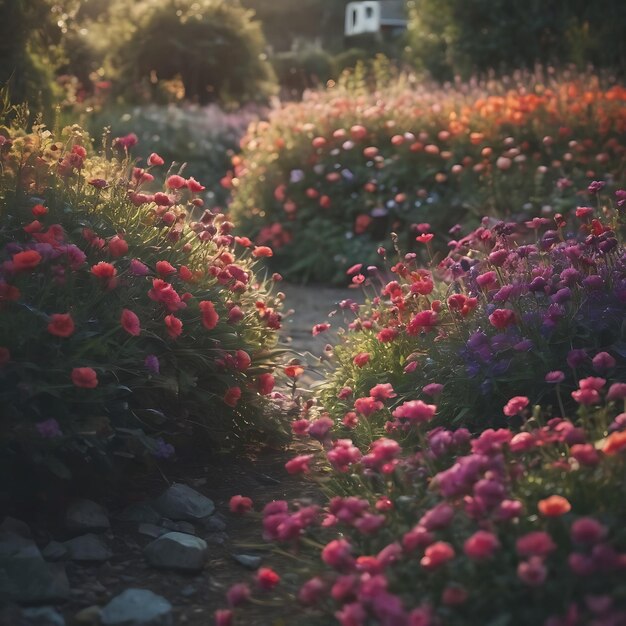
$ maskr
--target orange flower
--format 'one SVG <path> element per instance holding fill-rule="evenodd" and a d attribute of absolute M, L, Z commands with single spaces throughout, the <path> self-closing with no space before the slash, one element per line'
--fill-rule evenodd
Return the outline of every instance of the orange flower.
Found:
<path fill-rule="evenodd" d="M 291 365 L 284 367 L 284 371 L 287 376 L 291 378 L 296 379 L 301 376 L 304 372 L 304 368 L 299 365 Z"/>
<path fill-rule="evenodd" d="M 98 379 L 95 370 L 89 367 L 82 367 L 72 369 L 71 378 L 73 383 L 76 387 L 92 389 L 98 387 Z"/>
<path fill-rule="evenodd" d="M 618 432 L 615 432 L 608 436 L 606 440 L 602 449 L 603 452 L 608 455 L 614 455 L 626 449 L 626 431 L 622 431 Z"/>
<path fill-rule="evenodd" d="M 47 328 L 52 335 L 65 338 L 73 334 L 75 327 L 74 322 L 70 314 L 52 314 L 50 317 L 50 321 Z"/>
<path fill-rule="evenodd" d="M 264 257 L 269 257 L 273 256 L 273 252 L 271 248 L 267 246 L 259 246 L 254 248 L 252 255 L 257 258 Z"/>
<path fill-rule="evenodd" d="M 13 263 L 13 269 L 16 271 L 31 270 L 38 266 L 42 259 L 41 255 L 34 250 L 29 250 L 21 252 L 15 254 L 12 259 Z"/>
<path fill-rule="evenodd" d="M 567 499 L 558 495 L 553 495 L 543 500 L 539 501 L 538 505 L 538 509 L 541 514 L 546 517 L 558 517 L 567 513 L 572 509 L 571 505 Z"/>

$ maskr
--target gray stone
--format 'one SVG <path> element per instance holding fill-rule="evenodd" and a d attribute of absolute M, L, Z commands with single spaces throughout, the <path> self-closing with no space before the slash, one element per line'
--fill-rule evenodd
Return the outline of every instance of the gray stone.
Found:
<path fill-rule="evenodd" d="M 68 552 L 67 548 L 61 543 L 56 541 L 51 541 L 42 549 L 42 556 L 48 561 L 56 561 L 63 560 L 67 556 Z"/>
<path fill-rule="evenodd" d="M 208 547 L 205 541 L 195 536 L 174 532 L 170 532 L 158 538 L 145 547 L 144 553 L 149 564 L 154 567 L 165 569 L 172 569 L 182 571 L 198 571 L 202 569 L 207 559 Z"/>
<path fill-rule="evenodd" d="M 206 536 L 206 542 L 217 545 L 224 545 L 229 539 L 228 535 L 223 532 L 215 532 Z"/>
<path fill-rule="evenodd" d="M 181 589 L 180 593 L 182 597 L 188 598 L 193 596 L 197 594 L 198 590 L 195 586 L 191 585 L 188 585 Z"/>
<path fill-rule="evenodd" d="M 37 604 L 53 602 L 68 599 L 70 592 L 69 583 L 63 566 L 47 563 L 43 558 L 37 546 L 30 540 L 14 533 L 6 532 L 0 533 L 0 601 L 9 600 L 23 604 Z"/>
<path fill-rule="evenodd" d="M 196 530 L 194 525 L 189 522 L 183 521 L 176 522 L 167 519 L 163 519 L 160 525 L 171 531 L 180 532 L 182 533 L 196 535 Z"/>
<path fill-rule="evenodd" d="M 68 556 L 71 560 L 78 561 L 105 561 L 111 558 L 112 554 L 111 550 L 101 537 L 93 534 L 86 534 L 67 541 L 64 544 L 68 551 Z"/>
<path fill-rule="evenodd" d="M 222 515 L 216 514 L 202 520 L 202 523 L 205 529 L 209 532 L 221 532 L 226 530 L 227 525 Z"/>
<path fill-rule="evenodd" d="M 6 516 L 3 521 L 0 525 L 0 532 L 11 532 L 26 538 L 32 539 L 32 535 L 29 526 L 25 523 L 15 518 L 8 516 Z"/>
<path fill-rule="evenodd" d="M 74 533 L 93 532 L 104 532 L 110 528 L 110 524 L 107 512 L 102 506 L 90 500 L 84 499 L 80 499 L 71 503 L 67 510 L 65 519 L 68 530 Z"/>
<path fill-rule="evenodd" d="M 260 556 L 256 556 L 243 554 L 233 554 L 233 559 L 240 564 L 248 569 L 252 570 L 256 570 L 260 566 L 262 559 Z"/>
<path fill-rule="evenodd" d="M 131 505 L 116 515 L 116 519 L 120 521 L 129 522 L 143 523 L 160 524 L 162 517 L 149 503 L 145 502 Z"/>
<path fill-rule="evenodd" d="M 141 523 L 138 527 L 138 531 L 140 534 L 148 536 L 154 538 L 160 537 L 161 535 L 166 534 L 171 531 L 167 529 L 157 525 L 149 523 Z"/>
<path fill-rule="evenodd" d="M 65 626 L 65 620 L 61 614 L 52 607 L 38 607 L 36 608 L 26 608 L 22 613 L 22 624 L 25 626 Z"/>
<path fill-rule="evenodd" d="M 172 484 L 154 503 L 154 507 L 159 513 L 165 517 L 173 520 L 196 521 L 207 517 L 213 514 L 215 510 L 215 505 L 210 499 L 184 484 Z"/>
<path fill-rule="evenodd" d="M 172 612 L 172 605 L 164 598 L 144 589 L 128 589 L 111 600 L 102 610 L 100 616 L 102 626 L 175 626 Z"/>

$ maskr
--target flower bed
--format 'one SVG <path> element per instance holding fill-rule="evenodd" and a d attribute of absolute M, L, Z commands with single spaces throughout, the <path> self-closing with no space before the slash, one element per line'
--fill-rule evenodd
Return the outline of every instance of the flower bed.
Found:
<path fill-rule="evenodd" d="M 514 81 L 441 87 L 410 85 L 406 80 L 372 93 L 355 86 L 311 94 L 301 103 L 285 105 L 271 114 L 269 121 L 253 125 L 242 143 L 242 154 L 233 159 L 234 171 L 223 183 L 233 191 L 232 218 L 259 243 L 275 247 L 274 265 L 290 279 L 342 282 L 344 270 L 356 263 L 375 263 L 375 243 L 387 243 L 390 231 L 397 232 L 405 249 L 410 248 L 418 224 L 429 223 L 439 249 L 444 248 L 448 230 L 459 223 L 477 225 L 479 215 L 551 216 L 577 205 L 576 191 L 597 177 L 609 181 L 623 169 L 624 100 L 626 93 L 621 87 L 602 88 L 593 76 L 542 80 L 527 76 Z"/>
<path fill-rule="evenodd" d="M 317 393 L 317 402 L 304 402 L 291 428 L 298 437 L 321 446 L 287 461 L 286 472 L 310 474 L 325 495 L 321 506 L 304 500 L 268 502 L 262 512 L 263 539 L 295 554 L 294 571 L 259 570 L 252 587 L 242 582 L 228 590 L 228 607 L 216 613 L 216 626 L 245 623 L 245 603 L 263 598 L 291 608 L 303 623 L 351 626 L 432 626 L 476 624 L 537 625 L 616 624 L 626 623 L 623 479 L 626 457 L 626 359 L 623 351 L 626 304 L 626 256 L 622 242 L 624 191 L 601 198 L 602 184 L 596 181 L 588 191 L 596 207 L 580 207 L 553 220 L 538 217 L 524 224 L 489 222 L 455 244 L 448 257 L 430 271 L 418 267 L 415 254 L 400 255 L 387 277 L 379 268 L 350 267 L 353 282 L 374 291 L 367 306 L 344 300 L 340 307 L 354 314 L 342 342 L 334 348 L 334 371 Z M 239 495 L 231 501 L 232 512 L 250 512 L 253 502 Z M 326 322 L 312 332 L 324 332 Z"/>
<path fill-rule="evenodd" d="M 1 164 L 0 197 L 0 403 L 2 407 L 0 442 L 3 463 L 43 465 L 65 477 L 76 462 L 112 462 L 117 458 L 150 455 L 162 458 L 174 455 L 171 439 L 192 430 L 204 434 L 215 450 L 232 449 L 245 442 L 279 436 L 279 418 L 266 412 L 266 398 L 273 386 L 274 354 L 280 322 L 280 303 L 271 292 L 271 285 L 253 273 L 256 257 L 267 252 L 232 234 L 232 223 L 206 210 L 199 220 L 190 222 L 188 208 L 201 211 L 203 186 L 194 179 L 170 174 L 163 190 L 152 194 L 143 190 L 164 162 L 156 153 L 149 157 L 144 167 L 134 166 L 129 153 L 137 138 L 131 135 L 118 139 L 105 149 L 116 154 L 111 160 L 92 154 L 88 135 L 75 125 L 56 137 L 40 126 L 29 132 L 7 125 L 0 129 Z"/>

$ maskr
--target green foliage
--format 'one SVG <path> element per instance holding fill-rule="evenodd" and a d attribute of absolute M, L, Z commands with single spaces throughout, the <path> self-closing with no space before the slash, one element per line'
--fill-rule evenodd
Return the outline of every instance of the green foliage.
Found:
<path fill-rule="evenodd" d="M 522 3 L 513 3 L 506 0 L 421 0 L 413 4 L 407 39 L 407 58 L 417 69 L 427 69 L 436 79 L 448 79 L 458 73 L 465 77 L 491 69 L 506 71 L 523 67 L 531 68 L 535 63 L 561 65 L 574 62 L 581 68 L 590 62 L 598 67 L 614 68 L 624 72 L 626 68 L 626 46 L 623 29 L 626 18 L 626 9 L 620 0 L 603 0 L 595 2 L 551 0 L 547 2 L 540 0 Z"/>
<path fill-rule="evenodd" d="M 130 7 L 124 2 L 113 7 L 111 27 L 118 37 L 113 39 L 109 63 L 116 73 L 118 89 L 123 89 L 126 98 L 141 99 L 155 95 L 159 81 L 180 78 L 184 87 L 184 98 L 203 104 L 211 102 L 234 103 L 265 100 L 273 93 L 275 80 L 271 67 L 265 56 L 265 41 L 259 23 L 252 20 L 251 14 L 236 3 L 219 0 L 145 0 Z"/>

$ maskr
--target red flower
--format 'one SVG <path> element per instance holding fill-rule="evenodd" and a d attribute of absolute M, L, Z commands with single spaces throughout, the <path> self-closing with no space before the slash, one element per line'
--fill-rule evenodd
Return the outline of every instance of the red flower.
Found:
<path fill-rule="evenodd" d="M 0 304 L 3 302 L 15 301 L 19 299 L 20 295 L 21 295 L 19 289 L 12 285 L 10 285 L 0 279 Z"/>
<path fill-rule="evenodd" d="M 153 166 L 161 166 L 165 163 L 164 162 L 163 158 L 161 157 L 156 153 L 152 153 L 148 158 L 148 165 Z"/>
<path fill-rule="evenodd" d="M 408 324 L 406 330 L 407 334 L 414 336 L 419 334 L 422 331 L 427 332 L 437 325 L 438 317 L 435 311 L 429 309 L 420 312 L 415 315 Z"/>
<path fill-rule="evenodd" d="M 187 181 L 187 188 L 193 193 L 197 193 L 205 190 L 207 188 L 197 181 L 192 177 L 190 177 Z"/>
<path fill-rule="evenodd" d="M 181 299 L 178 293 L 174 289 L 172 285 L 161 279 L 153 279 L 153 288 L 149 290 L 148 295 L 152 300 L 162 303 L 168 311 L 173 312 L 186 307 L 186 304 Z"/>
<path fill-rule="evenodd" d="M 187 182 L 184 178 L 178 175 L 173 175 L 167 178 L 166 183 L 167 188 L 176 190 L 181 189 L 186 186 Z"/>
<path fill-rule="evenodd" d="M 81 367 L 72 369 L 71 377 L 73 384 L 77 387 L 91 389 L 98 387 L 98 379 L 95 370 L 89 367 Z"/>
<path fill-rule="evenodd" d="M 556 545 L 549 534 L 543 531 L 536 531 L 534 532 L 530 532 L 517 539 L 516 546 L 517 551 L 520 556 L 547 556 L 548 554 L 556 549 Z"/>
<path fill-rule="evenodd" d="M 74 322 L 70 314 L 52 314 L 50 317 L 50 321 L 47 328 L 52 335 L 65 338 L 73 334 L 75 327 Z"/>
<path fill-rule="evenodd" d="M 287 376 L 291 378 L 296 379 L 302 375 L 304 371 L 303 367 L 299 365 L 291 365 L 284 367 L 284 371 Z"/>
<path fill-rule="evenodd" d="M 449 543 L 442 541 L 438 541 L 426 548 L 424 557 L 421 559 L 420 563 L 426 570 L 433 570 L 443 565 L 455 557 L 455 552 L 453 547 Z"/>
<path fill-rule="evenodd" d="M 507 309 L 496 309 L 489 317 L 490 322 L 496 329 L 502 330 L 515 323 L 516 319 L 515 313 L 511 310 Z"/>
<path fill-rule="evenodd" d="M 299 455 L 285 463 L 285 468 L 289 474 L 308 473 L 310 468 L 309 467 L 310 463 L 313 458 L 313 454 L 308 454 L 306 455 Z"/>
<path fill-rule="evenodd" d="M 273 252 L 271 248 L 267 246 L 258 246 L 253 249 L 252 255 L 257 258 L 266 257 L 273 257 Z"/>
<path fill-rule="evenodd" d="M 224 403 L 233 408 L 237 405 L 241 397 L 242 393 L 239 387 L 235 386 L 227 389 L 223 398 Z"/>
<path fill-rule="evenodd" d="M 182 333 L 183 324 L 181 320 L 176 317 L 172 314 L 165 316 L 165 323 L 167 330 L 169 336 L 173 339 L 175 339 L 181 335 Z"/>
<path fill-rule="evenodd" d="M 31 210 L 33 215 L 36 217 L 40 217 L 46 215 L 48 212 L 48 208 L 41 204 L 36 204 Z"/>
<path fill-rule="evenodd" d="M 156 271 L 159 275 L 163 276 L 167 276 L 176 273 L 177 270 L 167 261 L 156 261 Z"/>
<path fill-rule="evenodd" d="M 219 609 L 214 612 L 215 622 L 215 626 L 232 626 L 233 622 L 233 611 L 229 609 Z"/>
<path fill-rule="evenodd" d="M 128 309 L 123 309 L 121 316 L 120 323 L 122 327 L 125 331 L 131 335 L 136 336 L 140 334 L 141 330 L 140 321 L 137 315 L 133 312 Z"/>
<path fill-rule="evenodd" d="M 91 273 L 97 277 L 104 280 L 110 280 L 116 276 L 117 272 L 116 268 L 111 264 L 107 262 L 101 262 L 91 267 Z"/>
<path fill-rule="evenodd" d="M 312 329 L 312 335 L 315 336 L 330 329 L 331 325 L 330 323 L 321 323 L 314 325 Z"/>
<path fill-rule="evenodd" d="M 116 235 L 109 240 L 108 245 L 109 251 L 114 258 L 118 258 L 122 256 L 128 252 L 129 248 L 128 243 L 124 239 L 117 235 Z"/>
<path fill-rule="evenodd" d="M 38 266 L 42 259 L 42 256 L 37 252 L 33 250 L 22 251 L 12 256 L 13 266 L 14 271 L 20 271 L 31 270 Z"/>
<path fill-rule="evenodd" d="M 369 362 L 370 357 L 369 353 L 359 353 L 353 357 L 353 361 L 354 365 L 360 368 L 361 368 L 366 364 Z"/>
<path fill-rule="evenodd" d="M 275 384 L 275 380 L 274 376 L 270 373 L 265 373 L 259 375 L 257 379 L 257 388 L 258 392 L 262 395 L 267 395 L 272 392 Z"/>
<path fill-rule="evenodd" d="M 251 498 L 240 495 L 232 496 L 229 502 L 229 507 L 231 512 L 239 514 L 243 514 L 251 510 L 253 505 Z"/>
<path fill-rule="evenodd" d="M 491 558 L 495 552 L 500 547 L 500 543 L 497 537 L 492 533 L 487 531 L 479 530 L 467 539 L 464 544 L 464 551 L 467 556 L 474 560 L 485 560 Z"/>
<path fill-rule="evenodd" d="M 214 305 L 211 301 L 201 301 L 199 304 L 202 316 L 202 324 L 207 330 L 211 330 L 215 328 L 219 320 L 219 316 L 216 311 Z"/>
<path fill-rule="evenodd" d="M 260 568 L 256 576 L 258 585 L 264 590 L 270 590 L 277 586 L 280 581 L 280 576 L 274 571 L 270 568 Z"/>
<path fill-rule="evenodd" d="M 434 234 L 430 233 L 424 233 L 419 235 L 416 239 L 417 242 L 426 244 L 430 242 L 434 237 Z"/>
<path fill-rule="evenodd" d="M 399 332 L 396 328 L 383 328 L 377 335 L 377 339 L 382 343 L 386 343 L 392 341 L 398 336 Z"/>

